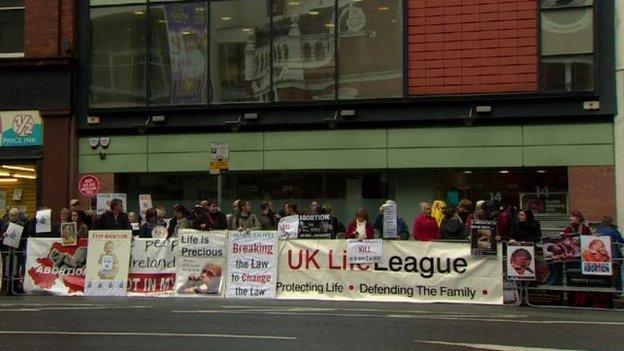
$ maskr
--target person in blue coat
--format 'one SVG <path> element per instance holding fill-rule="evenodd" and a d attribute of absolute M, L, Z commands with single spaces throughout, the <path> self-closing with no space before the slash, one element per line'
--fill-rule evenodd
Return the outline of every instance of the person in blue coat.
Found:
<path fill-rule="evenodd" d="M 622 287 L 624 284 L 624 271 L 623 269 L 624 263 L 622 260 L 622 250 L 621 250 L 624 246 L 624 240 L 616 225 L 614 223 L 614 219 L 610 216 L 604 216 L 602 219 L 601 224 L 596 230 L 599 236 L 609 236 L 611 240 L 613 261 L 614 265 L 619 265 L 620 269 L 620 289 L 623 290 Z M 623 294 L 624 297 L 624 291 Z"/>

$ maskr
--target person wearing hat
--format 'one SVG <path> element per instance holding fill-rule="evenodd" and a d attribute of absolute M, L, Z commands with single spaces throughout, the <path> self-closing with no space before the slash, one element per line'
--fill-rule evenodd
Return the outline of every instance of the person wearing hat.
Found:
<path fill-rule="evenodd" d="M 587 235 L 591 235 L 591 231 L 589 227 L 585 223 L 585 218 L 579 210 L 576 209 L 571 211 L 570 216 L 570 225 L 563 230 L 563 235 L 571 235 L 576 234 Z"/>
<path fill-rule="evenodd" d="M 78 199 L 72 199 L 69 204 L 71 206 L 69 206 L 71 211 L 82 211 L 82 209 L 80 205 L 80 203 Z"/>

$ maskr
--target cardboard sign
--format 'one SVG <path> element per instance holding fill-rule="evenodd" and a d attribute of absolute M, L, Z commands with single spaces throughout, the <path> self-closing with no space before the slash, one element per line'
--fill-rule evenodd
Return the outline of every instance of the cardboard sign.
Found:
<path fill-rule="evenodd" d="M 382 241 L 381 239 L 364 240 L 349 239 L 347 242 L 347 260 L 349 264 L 369 264 L 382 262 L 383 258 Z"/>
<path fill-rule="evenodd" d="M 396 202 L 392 201 L 387 201 L 383 206 L 383 237 L 386 239 L 393 239 L 398 238 L 397 210 Z"/>
<path fill-rule="evenodd" d="M 24 228 L 21 226 L 14 223 L 9 222 L 6 232 L 6 236 L 4 237 L 3 244 L 14 248 L 18 248 L 20 243 L 21 238 Z"/>
<path fill-rule="evenodd" d="M 51 209 L 46 209 L 44 210 L 40 210 L 36 212 L 36 232 L 37 234 L 42 233 L 50 233 L 51 231 Z"/>
<path fill-rule="evenodd" d="M 289 239 L 298 238 L 299 230 L 299 215 L 294 215 L 292 216 L 288 216 L 281 218 L 278 224 L 278 234 L 280 239 Z"/>
<path fill-rule="evenodd" d="M 176 269 L 174 253 L 176 249 L 177 243 L 177 239 L 166 240 L 162 239 L 134 239 L 132 242 L 131 257 L 128 280 L 128 296 L 173 296 L 175 284 L 175 275 Z"/>

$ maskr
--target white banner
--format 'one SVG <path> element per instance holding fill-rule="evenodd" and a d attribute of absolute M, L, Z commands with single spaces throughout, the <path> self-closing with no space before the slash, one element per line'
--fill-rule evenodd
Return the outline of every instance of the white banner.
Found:
<path fill-rule="evenodd" d="M 612 257 L 611 238 L 607 236 L 601 236 L 581 235 L 582 269 L 582 274 L 587 275 L 598 275 L 609 276 L 613 275 L 612 262 Z"/>
<path fill-rule="evenodd" d="M 212 296 L 223 297 L 223 278 L 225 266 L 226 233 L 218 231 L 208 232 L 200 231 L 189 229 L 182 229 L 179 234 L 179 240 L 176 252 L 176 275 L 175 296 Z"/>
<path fill-rule="evenodd" d="M 383 242 L 383 263 L 351 265 L 347 263 L 346 241 L 332 240 L 289 240 L 281 242 L 277 289 L 277 299 L 358 300 L 396 302 L 422 302 L 503 304 L 502 258 L 490 259 L 471 256 L 470 246 L 462 243 L 387 241 Z"/>
<path fill-rule="evenodd" d="M 275 298 L 277 277 L 277 262 L 279 250 L 277 231 L 253 231 L 251 232 L 230 232 L 228 236 L 227 269 L 227 283 L 226 298 Z"/>
<path fill-rule="evenodd" d="M 24 291 L 29 294 L 62 295 L 83 295 L 87 257 L 87 239 L 79 239 L 75 246 L 63 246 L 60 238 L 29 238 L 27 244 L 26 274 L 24 280 Z"/>
<path fill-rule="evenodd" d="M 85 295 L 92 296 L 125 296 L 128 275 L 132 234 L 132 231 L 89 231 L 89 237 L 87 263 L 85 290 Z"/>
<path fill-rule="evenodd" d="M 176 270 L 174 252 L 178 243 L 176 239 L 164 240 L 166 239 L 139 239 L 135 238 L 132 242 L 130 265 L 128 279 L 127 296 L 171 296 L 174 294 Z"/>
<path fill-rule="evenodd" d="M 379 263 L 383 261 L 383 247 L 381 239 L 363 240 L 349 239 L 347 242 L 347 260 L 349 264 L 356 264 Z"/>
<path fill-rule="evenodd" d="M 114 199 L 118 199 L 122 201 L 122 205 L 123 211 L 127 213 L 127 195 L 122 193 L 104 193 L 96 195 L 97 202 L 96 203 L 96 210 L 97 214 L 102 214 L 110 209 L 110 202 Z"/>

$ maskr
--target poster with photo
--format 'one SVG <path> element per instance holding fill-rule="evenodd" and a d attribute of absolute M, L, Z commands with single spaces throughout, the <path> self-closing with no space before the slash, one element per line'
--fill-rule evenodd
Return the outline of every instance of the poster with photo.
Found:
<path fill-rule="evenodd" d="M 76 245 L 77 241 L 77 224 L 74 222 L 67 222 L 65 223 L 61 223 L 61 240 L 63 246 L 69 246 Z"/>
<path fill-rule="evenodd" d="M 317 215 L 299 215 L 299 229 L 298 238 L 306 239 L 307 238 L 313 238 L 317 239 L 326 238 L 331 238 L 333 232 L 333 228 L 331 220 L 331 216 L 328 214 L 319 214 Z"/>
<path fill-rule="evenodd" d="M 114 199 L 118 199 L 122 201 L 123 212 L 127 213 L 127 195 L 123 193 L 102 193 L 96 195 L 96 210 L 97 214 L 102 214 L 110 210 L 110 202 Z"/>
<path fill-rule="evenodd" d="M 536 280 L 536 270 L 535 249 L 533 244 L 521 243 L 509 243 L 507 246 L 507 276 L 509 280 L 526 281 L 532 281 Z"/>
<path fill-rule="evenodd" d="M 89 234 L 85 291 L 85 295 L 90 296 L 126 296 L 126 290 L 130 259 L 132 233 L 129 229 L 120 231 L 90 231 Z"/>
<path fill-rule="evenodd" d="M 7 227 L 6 234 L 3 240 L 3 244 L 10 247 L 17 248 L 19 247 L 20 242 L 24 227 L 11 222 L 9 222 Z"/>
<path fill-rule="evenodd" d="M 175 251 L 176 263 L 176 275 L 175 296 L 200 297 L 222 297 L 224 292 L 224 278 L 226 263 L 225 259 L 226 243 L 226 232 L 218 231 L 207 232 L 190 229 L 182 229 L 179 234 L 177 250 Z"/>
<path fill-rule="evenodd" d="M 593 275 L 610 276 L 613 274 L 612 259 L 611 238 L 607 236 L 598 236 L 583 235 L 581 238 L 581 242 L 582 274 L 587 275 Z"/>
<path fill-rule="evenodd" d="M 150 194 L 141 194 L 143 195 L 139 195 L 139 203 L 140 215 L 142 219 L 142 223 L 145 223 L 146 219 L 146 211 L 154 206 L 152 204 L 152 199 Z"/>
<path fill-rule="evenodd" d="M 473 220 L 470 227 L 471 243 L 471 253 L 475 256 L 496 257 L 498 253 L 498 247 L 496 238 L 497 236 L 497 221 L 477 220 Z"/>
<path fill-rule="evenodd" d="M 42 233 L 50 233 L 51 231 L 51 209 L 43 209 L 45 210 L 40 210 L 36 212 L 36 232 L 37 234 Z"/>
<path fill-rule="evenodd" d="M 570 235 L 548 238 L 543 238 L 543 250 L 544 260 L 551 263 L 555 262 L 578 261 L 581 255 L 580 234 L 573 234 L 575 235 Z"/>

